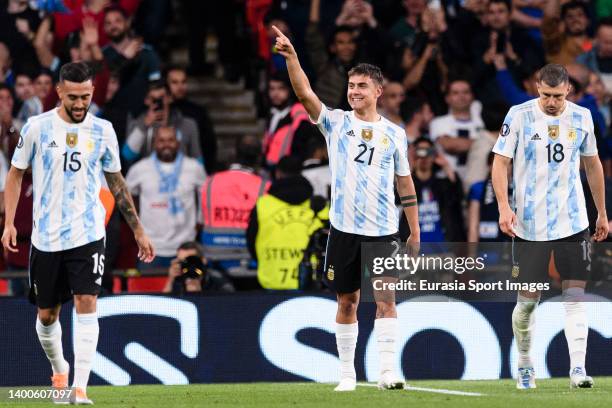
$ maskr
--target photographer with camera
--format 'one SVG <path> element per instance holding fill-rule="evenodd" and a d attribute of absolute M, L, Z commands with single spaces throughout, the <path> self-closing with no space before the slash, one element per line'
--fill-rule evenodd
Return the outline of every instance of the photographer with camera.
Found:
<path fill-rule="evenodd" d="M 202 246 L 198 243 L 194 241 L 188 241 L 183 243 L 178 247 L 175 258 L 171 261 L 168 273 L 168 279 L 163 291 L 165 293 L 171 293 L 175 295 L 181 295 L 187 293 L 220 292 L 234 292 L 235 288 L 229 280 L 218 271 L 212 269 L 208 269 L 203 254 Z"/>
<path fill-rule="evenodd" d="M 171 107 L 171 99 L 168 91 L 163 82 L 158 81 L 150 84 L 144 102 L 148 109 L 136 119 L 128 122 L 128 135 L 126 141 L 120 153 L 125 162 L 130 163 L 141 157 L 149 156 L 153 151 L 153 138 L 157 128 L 165 126 L 170 126 L 176 128 L 176 135 L 180 145 L 180 149 L 186 156 L 196 159 L 202 164 L 203 158 L 197 124 L 194 119 L 183 116 L 179 110 Z"/>

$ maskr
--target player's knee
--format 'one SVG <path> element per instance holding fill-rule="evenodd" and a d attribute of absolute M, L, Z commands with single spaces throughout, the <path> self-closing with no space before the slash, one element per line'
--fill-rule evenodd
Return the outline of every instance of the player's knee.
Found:
<path fill-rule="evenodd" d="M 39 319 L 43 326 L 48 326 L 56 322 L 58 318 L 58 313 L 53 309 L 39 309 L 38 315 L 38 319 Z"/>
<path fill-rule="evenodd" d="M 75 295 L 75 302 L 76 312 L 80 314 L 83 313 L 92 313 L 96 311 L 96 295 Z"/>
<path fill-rule="evenodd" d="M 343 296 L 338 298 L 338 309 L 339 313 L 345 316 L 352 316 L 356 314 L 358 305 L 358 298 L 351 296 Z"/>

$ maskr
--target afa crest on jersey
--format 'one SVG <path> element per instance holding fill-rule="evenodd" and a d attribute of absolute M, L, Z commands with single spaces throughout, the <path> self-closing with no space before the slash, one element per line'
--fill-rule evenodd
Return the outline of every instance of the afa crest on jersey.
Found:
<path fill-rule="evenodd" d="M 66 143 L 68 147 L 73 148 L 77 145 L 78 141 L 78 135 L 79 134 L 70 132 L 66 134 Z"/>
<path fill-rule="evenodd" d="M 335 277 L 334 269 L 333 265 L 328 266 L 327 277 L 328 280 L 333 281 Z"/>
<path fill-rule="evenodd" d="M 361 132 L 361 136 L 364 141 L 369 142 L 373 137 L 373 129 L 368 129 L 364 128 Z"/>
<path fill-rule="evenodd" d="M 568 132 L 568 140 L 571 142 L 576 142 L 577 138 L 577 132 L 575 128 L 570 128 Z"/>
<path fill-rule="evenodd" d="M 559 137 L 559 125 L 548 125 L 548 135 L 550 139 L 555 140 Z"/>

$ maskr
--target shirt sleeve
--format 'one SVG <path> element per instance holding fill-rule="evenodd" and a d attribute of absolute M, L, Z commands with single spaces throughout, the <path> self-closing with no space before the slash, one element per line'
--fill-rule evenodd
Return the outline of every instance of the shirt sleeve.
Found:
<path fill-rule="evenodd" d="M 580 156 L 592 156 L 597 155 L 598 151 L 597 148 L 597 144 L 594 129 L 594 125 L 592 117 L 590 112 L 586 115 L 587 123 L 587 133 L 583 139 L 580 148 Z"/>
<path fill-rule="evenodd" d="M 105 146 L 105 150 L 102 156 L 102 165 L 103 171 L 110 173 L 115 173 L 121 171 L 120 155 L 117 137 L 112 125 L 107 126 L 107 133 Z"/>
<path fill-rule="evenodd" d="M 435 119 L 431 121 L 429 130 L 431 140 L 434 141 L 442 135 L 443 133 L 441 123 L 442 125 L 442 120 L 441 118 L 439 119 Z"/>
<path fill-rule="evenodd" d="M 486 183 L 481 181 L 481 182 L 474 183 L 471 187 L 469 191 L 468 197 L 468 201 L 480 201 L 482 196 L 485 184 Z"/>
<path fill-rule="evenodd" d="M 316 122 L 314 122 L 327 141 L 333 136 L 334 129 L 343 118 L 345 112 L 339 109 L 333 109 L 329 108 L 322 103 L 321 104 L 321 110 Z"/>
<path fill-rule="evenodd" d="M 23 127 L 20 133 L 20 136 L 12 157 L 11 164 L 18 169 L 24 170 L 28 168 L 32 161 L 36 150 L 35 131 L 35 125 L 33 125 L 32 121 L 29 120 Z"/>
<path fill-rule="evenodd" d="M 493 152 L 509 158 L 514 158 L 514 157 L 518 143 L 518 139 L 520 131 L 520 118 L 514 108 L 511 108 L 505 118 L 496 143 L 493 148 Z"/>
<path fill-rule="evenodd" d="M 0 192 L 4 192 L 5 188 L 6 179 L 8 170 L 8 164 L 4 154 L 0 151 Z"/>
<path fill-rule="evenodd" d="M 402 138 L 397 146 L 393 156 L 394 162 L 395 174 L 399 176 L 407 176 L 411 174 L 408 159 L 408 146 L 407 137 L 404 131 L 402 134 Z"/>

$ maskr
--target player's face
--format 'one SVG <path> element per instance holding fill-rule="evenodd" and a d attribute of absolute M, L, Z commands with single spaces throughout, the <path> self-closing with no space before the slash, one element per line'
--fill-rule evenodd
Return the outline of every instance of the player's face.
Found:
<path fill-rule="evenodd" d="M 57 91 L 61 102 L 61 105 L 70 119 L 75 123 L 79 123 L 83 121 L 89 108 L 93 94 L 94 88 L 91 80 L 80 83 L 68 81 L 60 82 L 57 87 Z"/>
<path fill-rule="evenodd" d="M 158 129 L 155 139 L 154 146 L 155 151 L 158 157 L 161 161 L 168 162 L 174 161 L 177 153 L 179 144 L 174 129 L 163 127 Z"/>
<path fill-rule="evenodd" d="M 584 33 L 587 27 L 588 23 L 588 19 L 584 12 L 581 8 L 575 8 L 567 11 L 564 20 L 565 25 L 568 33 L 574 35 L 580 35 Z"/>
<path fill-rule="evenodd" d="M 487 17 L 489 25 L 492 29 L 497 30 L 501 30 L 506 29 L 510 21 L 510 13 L 508 8 L 505 4 L 499 3 L 494 3 L 489 6 Z"/>
<path fill-rule="evenodd" d="M 268 95 L 270 103 L 273 107 L 279 107 L 285 104 L 289 98 L 289 90 L 285 84 L 281 81 L 271 80 L 268 87 Z"/>
<path fill-rule="evenodd" d="M 563 83 L 555 87 L 551 87 L 543 81 L 540 81 L 537 85 L 541 107 L 545 113 L 552 116 L 556 116 L 560 114 L 564 108 L 566 99 L 570 91 L 570 87 L 569 83 Z"/>
<path fill-rule="evenodd" d="M 349 104 L 353 110 L 362 110 L 371 108 L 376 106 L 376 102 L 382 93 L 382 86 L 374 82 L 369 76 L 361 75 L 354 75 L 349 78 L 347 95 Z"/>

